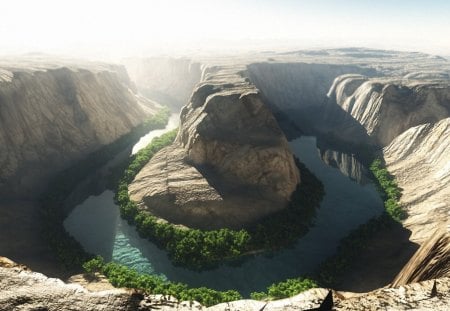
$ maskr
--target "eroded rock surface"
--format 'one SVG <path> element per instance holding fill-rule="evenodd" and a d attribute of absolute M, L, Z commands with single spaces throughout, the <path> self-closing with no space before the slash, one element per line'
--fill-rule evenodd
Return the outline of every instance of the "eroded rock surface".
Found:
<path fill-rule="evenodd" d="M 164 149 L 154 156 L 137 176 L 129 188 L 132 199 L 157 216 L 173 222 L 199 228 L 241 227 L 277 210 L 284 208 L 300 180 L 298 171 L 286 139 L 273 116 L 261 99 L 256 88 L 244 80 L 238 73 L 240 68 L 216 68 L 205 76 L 205 81 L 197 86 L 188 105 L 183 108 L 179 133 L 173 146 Z"/>
<path fill-rule="evenodd" d="M 443 277 L 450 277 L 450 226 L 449 229 L 441 228 L 437 229 L 432 235 L 420 248 L 403 268 L 393 281 L 391 286 L 396 287 L 403 285 Z"/>
<path fill-rule="evenodd" d="M 77 65 L 72 63 L 51 65 L 45 63 L 20 60 L 13 62 L 0 64 L 2 68 L 0 84 L 0 144 L 2 148 L 0 154 L 0 193 L 1 197 L 32 197 L 41 192 L 51 174 L 68 166 L 101 146 L 112 142 L 128 132 L 156 110 L 152 103 L 139 100 L 133 92 L 127 75 L 123 67 L 100 64 L 91 64 Z"/>
<path fill-rule="evenodd" d="M 5 260 L 0 261 L 0 310 L 46 310 L 50 311 L 57 310 L 78 310 L 82 311 L 115 310 L 137 310 L 140 300 L 131 295 L 129 291 L 122 289 L 115 289 L 95 292 L 91 292 L 78 284 L 66 284 L 59 279 L 49 278 L 42 274 L 26 270 L 21 266 L 9 263 L 8 265 L 4 264 Z"/>
<path fill-rule="evenodd" d="M 328 94 L 332 104 L 337 104 L 348 114 L 345 119 L 339 120 L 342 124 L 338 126 L 339 131 L 356 120 L 360 124 L 364 127 L 372 143 L 382 146 L 386 146 L 397 136 L 411 127 L 426 123 L 433 123 L 450 116 L 450 86 L 447 82 L 427 80 L 401 80 L 390 78 L 374 78 L 370 79 L 364 76 L 351 74 L 353 75 L 343 75 L 336 78 Z"/>
<path fill-rule="evenodd" d="M 411 241 L 422 243 L 429 238 L 436 228 L 440 227 L 444 228 L 448 225 L 450 206 L 450 118 L 446 118 L 435 124 L 426 124 L 411 128 L 393 140 L 390 145 L 383 149 L 383 153 L 388 169 L 395 177 L 403 193 L 400 203 L 407 209 L 408 217 L 404 223 L 405 227 L 412 231 Z"/>

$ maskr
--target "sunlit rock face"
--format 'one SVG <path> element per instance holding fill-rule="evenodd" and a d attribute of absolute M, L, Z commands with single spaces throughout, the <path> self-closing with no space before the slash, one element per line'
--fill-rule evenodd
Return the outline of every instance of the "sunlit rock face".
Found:
<path fill-rule="evenodd" d="M 199 63 L 186 58 L 154 57 L 150 58 L 132 58 L 124 60 L 125 65 L 128 71 L 130 76 L 135 83 L 137 88 L 142 94 L 163 104 L 171 107 L 177 111 L 188 102 L 194 88 L 196 84 L 200 81 L 202 73 L 202 65 Z"/>
<path fill-rule="evenodd" d="M 450 117 L 433 124 L 426 124 L 411 128 L 394 139 L 383 151 L 388 170 L 394 175 L 403 193 L 400 203 L 407 209 L 408 217 L 403 224 L 412 232 L 411 240 L 420 243 L 424 242 L 439 227 L 446 227 L 449 218 L 450 204 L 450 128 Z"/>
<path fill-rule="evenodd" d="M 239 68 L 218 67 L 206 74 L 203 81 L 195 89 L 189 103 L 182 109 L 180 130 L 173 146 L 163 149 L 143 168 L 129 188 L 132 199 L 157 216 L 173 222 L 193 227 L 208 228 L 230 227 L 237 228 L 256 221 L 262 217 L 285 207 L 300 180 L 299 173 L 286 139 L 270 111 L 262 101 L 256 88 L 247 82 L 238 74 Z"/>
<path fill-rule="evenodd" d="M 356 75 L 344 75 L 336 78 L 328 94 L 330 105 L 337 104 L 347 113 L 346 119 L 342 119 L 337 131 L 341 128 L 345 128 L 347 123 L 356 121 L 363 126 L 372 143 L 382 146 L 386 146 L 397 136 L 411 127 L 430 122 L 436 122 L 450 115 L 450 87 L 449 83 L 412 80 L 401 80 L 390 78 L 374 78 L 370 79 L 364 76 Z"/>
<path fill-rule="evenodd" d="M 67 284 L 58 279 L 49 278 L 42 274 L 30 271 L 24 266 L 18 265 L 4 257 L 0 257 L 0 308 L 3 310 L 72 310 L 76 311 L 121 310 L 137 310 L 140 301 L 135 297 L 131 296 L 130 292 L 123 289 L 115 289 L 92 292 L 78 284 Z"/>
<path fill-rule="evenodd" d="M 5 197 L 32 197 L 41 191 L 52 174 L 66 167 L 102 146 L 112 142 L 128 132 L 156 110 L 151 103 L 139 103 L 137 98 L 130 88 L 129 80 L 123 67 L 104 65 L 95 65 L 78 66 L 72 64 L 68 67 L 39 65 L 38 69 L 27 63 L 25 68 L 14 64 L 3 68 L 0 83 L 0 144 L 2 148 L 0 154 L 0 196 Z"/>
<path fill-rule="evenodd" d="M 446 228 L 440 228 L 437 230 L 433 231 L 433 235 L 428 238 L 410 260 L 399 273 L 392 283 L 392 287 L 396 287 L 411 283 L 420 282 L 433 279 L 445 277 L 450 277 L 450 230 L 446 230 Z"/>

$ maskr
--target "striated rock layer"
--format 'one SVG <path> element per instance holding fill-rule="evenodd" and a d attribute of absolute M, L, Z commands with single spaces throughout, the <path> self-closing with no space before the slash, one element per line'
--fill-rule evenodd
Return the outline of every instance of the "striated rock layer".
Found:
<path fill-rule="evenodd" d="M 341 123 L 336 132 L 345 132 L 345 128 L 355 120 L 363 126 L 372 143 L 382 146 L 386 146 L 397 136 L 411 127 L 426 123 L 435 122 L 450 116 L 450 85 L 446 82 L 411 80 L 398 80 L 391 78 L 369 78 L 364 76 L 352 74 L 350 75 L 343 75 L 336 78 L 328 94 L 330 106 L 336 104 L 342 108 L 347 114 L 344 119 L 336 120 Z M 344 133 L 349 137 L 352 133 Z M 336 118 L 333 114 L 330 119 Z"/>
<path fill-rule="evenodd" d="M 32 197 L 40 192 L 52 174 L 68 166 L 101 146 L 112 142 L 129 131 L 144 120 L 149 114 L 155 111 L 155 107 L 150 103 L 139 100 L 130 89 L 130 83 L 123 67 L 111 66 L 87 66 L 88 70 L 83 67 L 66 67 L 48 68 L 41 64 L 35 69 L 27 63 L 28 68 L 23 68 L 18 65 L 11 65 L 2 69 L 3 74 L 0 83 L 0 144 L 2 148 L 0 154 L 0 193 L 1 197 Z"/>
<path fill-rule="evenodd" d="M 153 214 L 174 223 L 201 228 L 242 227 L 286 206 L 300 179 L 298 171 L 286 139 L 273 116 L 261 99 L 257 89 L 236 73 L 240 70 L 235 68 L 219 67 L 206 73 L 204 79 L 195 89 L 189 103 L 182 109 L 180 130 L 174 144 L 155 155 L 136 177 L 133 183 L 129 187 L 131 198 Z"/>
<path fill-rule="evenodd" d="M 446 118 L 435 124 L 426 124 L 409 129 L 392 141 L 383 151 L 388 170 L 394 175 L 399 185 L 404 191 L 400 202 L 407 209 L 408 217 L 404 222 L 404 226 L 412 231 L 411 241 L 421 243 L 428 239 L 437 227 L 446 227 L 448 223 L 450 207 L 450 152 L 450 118 Z"/>
<path fill-rule="evenodd" d="M 431 237 L 426 241 L 403 268 L 392 282 L 392 287 L 396 287 L 407 284 L 427 280 L 444 277 L 450 277 L 450 227 L 446 230 L 442 228 L 435 231 Z"/>

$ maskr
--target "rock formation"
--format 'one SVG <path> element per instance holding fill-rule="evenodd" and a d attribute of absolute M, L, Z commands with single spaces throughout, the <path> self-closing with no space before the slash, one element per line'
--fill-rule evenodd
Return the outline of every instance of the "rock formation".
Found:
<path fill-rule="evenodd" d="M 98 64 L 75 65 L 70 63 L 65 67 L 29 62 L 18 62 L 2 64 L 0 86 L 0 144 L 2 148 L 0 155 L 0 193 L 1 197 L 32 197 L 42 191 L 48 179 L 53 173 L 66 167 L 102 146 L 112 142 L 128 132 L 155 111 L 155 106 L 146 102 L 139 103 L 137 98 L 130 88 L 130 82 L 123 67 Z"/>
<path fill-rule="evenodd" d="M 392 282 L 391 287 L 397 287 L 412 283 L 421 282 L 427 280 L 446 277 L 450 277 L 450 227 L 446 228 L 439 228 L 435 230 L 428 240 L 423 244 L 410 260 L 403 268 Z"/>
<path fill-rule="evenodd" d="M 256 88 L 243 79 L 235 68 L 224 67 L 206 75 L 205 80 L 196 87 L 188 105 L 182 109 L 180 129 L 175 144 L 156 154 L 137 176 L 129 188 L 132 200 L 138 202 L 153 214 L 171 222 L 199 228 L 241 227 L 286 206 L 299 181 L 299 174 L 285 137 L 271 113 L 262 101 Z"/>
<path fill-rule="evenodd" d="M 114 289 L 95 292 L 91 292 L 78 284 L 66 284 L 59 279 L 49 278 L 42 274 L 30 271 L 24 267 L 16 264 L 0 256 L 0 310 L 47 310 L 51 311 L 56 310 L 92 311 L 107 310 L 137 310 L 140 300 L 135 296 L 131 295 L 130 291 L 122 289 Z"/>
<path fill-rule="evenodd" d="M 450 204 L 449 200 L 450 196 L 450 158 L 449 154 L 450 146 L 450 117 L 433 124 L 426 124 L 411 128 L 394 139 L 383 151 L 388 170 L 394 175 L 399 185 L 404 191 L 400 202 L 408 212 L 408 217 L 403 225 L 412 232 L 411 241 L 422 243 L 426 241 L 437 227 L 446 227 L 449 218 Z"/>
<path fill-rule="evenodd" d="M 349 123 L 356 121 L 363 126 L 373 143 L 382 146 L 386 146 L 397 136 L 411 127 L 430 122 L 436 122 L 450 115 L 450 84 L 446 82 L 436 82 L 416 80 L 398 80 L 391 78 L 369 78 L 359 75 L 343 75 L 336 78 L 328 94 L 331 101 L 329 105 L 337 104 L 348 114 L 345 119 L 340 120 L 337 131 L 347 127 Z"/>
<path fill-rule="evenodd" d="M 91 284 L 94 290 L 89 290 L 79 284 L 67 284 L 58 279 L 48 278 L 42 274 L 30 271 L 25 267 L 16 264 L 0 256 L 0 309 L 5 310 L 72 310 L 76 311 L 121 310 L 151 310 L 184 311 L 201 310 L 208 311 L 231 310 L 249 311 L 260 310 L 312 310 L 319 307 L 329 292 L 328 289 L 318 288 L 309 290 L 290 298 L 272 301 L 241 300 L 220 304 L 207 308 L 196 302 L 178 301 L 172 297 L 157 295 L 143 295 L 124 289 L 108 289 L 96 288 Z M 331 292 L 334 303 L 333 310 L 376 310 L 388 307 L 394 310 L 447 310 L 450 303 L 450 278 L 445 277 L 437 280 L 432 280 L 400 286 L 393 288 L 384 288 L 369 293 Z"/>

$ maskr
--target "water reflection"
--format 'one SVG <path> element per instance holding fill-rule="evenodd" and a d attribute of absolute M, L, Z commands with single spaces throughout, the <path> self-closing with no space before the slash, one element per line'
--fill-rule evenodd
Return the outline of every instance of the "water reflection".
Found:
<path fill-rule="evenodd" d="M 347 235 L 349 231 L 382 212 L 382 201 L 371 183 L 359 184 L 323 162 L 314 137 L 303 137 L 290 142 L 291 148 L 303 163 L 323 182 L 326 194 L 316 215 L 315 224 L 306 235 L 301 238 L 293 248 L 283 250 L 271 255 L 259 255 L 248 259 L 239 266 L 224 265 L 210 271 L 196 272 L 173 266 L 165 251 L 159 249 L 153 244 L 139 237 L 134 228 L 130 226 L 118 216 L 118 208 L 114 204 L 112 191 L 106 191 L 96 197 L 91 197 L 74 209 L 65 222 L 66 229 L 90 252 L 96 253 L 146 273 L 155 273 L 166 277 L 171 280 L 186 283 L 192 286 L 206 286 L 222 290 L 233 288 L 246 295 L 253 291 L 260 291 L 275 282 L 313 272 L 324 258 L 333 254 L 340 239 Z M 353 161 L 346 161 L 346 165 L 352 165 Z"/>
<path fill-rule="evenodd" d="M 336 168 L 340 170 L 342 174 L 347 176 L 358 183 L 364 185 L 369 183 L 372 181 L 368 178 L 369 174 L 367 168 L 360 163 L 353 154 L 347 154 L 342 152 L 331 150 L 326 150 L 320 149 L 320 155 L 323 161 L 328 165 Z"/>

